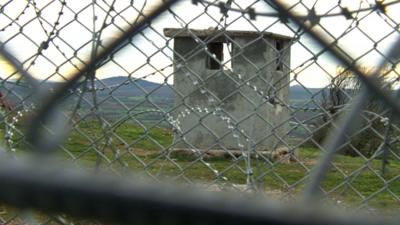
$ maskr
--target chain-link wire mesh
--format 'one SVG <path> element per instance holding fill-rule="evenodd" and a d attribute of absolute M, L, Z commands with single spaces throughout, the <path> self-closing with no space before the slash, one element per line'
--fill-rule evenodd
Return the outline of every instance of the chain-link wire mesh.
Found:
<path fill-rule="evenodd" d="M 316 200 L 323 205 L 355 212 L 360 210 L 380 215 L 396 215 L 400 207 L 399 102 L 398 48 L 400 43 L 399 26 L 399 1 L 273 1 L 267 0 L 187 1 L 45 0 L 9 0 L 0 3 L 1 79 L 0 94 L 2 143 L 4 151 L 0 168 L 0 200 L 8 204 L 0 207 L 0 224 L 53 224 L 96 223 L 96 219 L 127 223 L 137 222 L 166 223 L 162 218 L 172 216 L 170 223 L 184 223 L 185 219 L 207 223 L 243 223 L 318 224 L 391 223 L 376 217 L 350 217 L 306 211 L 301 208 Z M 180 191 L 161 191 L 165 181 L 173 181 L 176 186 L 193 186 L 217 195 L 225 191 L 233 191 L 246 199 L 260 196 L 291 204 L 300 202 L 299 215 L 288 218 L 291 209 L 259 205 L 257 201 L 243 203 L 244 209 L 233 209 L 241 206 L 241 199 L 207 201 L 195 192 L 182 198 Z M 144 177 L 157 182 L 147 187 L 136 186 L 119 179 L 97 176 L 105 172 L 124 179 L 134 172 L 137 182 Z M 95 217 L 93 221 L 81 221 L 71 216 Z M 80 172 L 75 176 L 67 167 L 76 167 Z M 158 219 L 151 220 L 146 215 L 152 211 Z M 277 212 L 261 216 L 262 209 Z M 27 206 L 39 211 L 14 209 Z M 226 201 L 231 201 L 232 207 L 226 207 Z"/>

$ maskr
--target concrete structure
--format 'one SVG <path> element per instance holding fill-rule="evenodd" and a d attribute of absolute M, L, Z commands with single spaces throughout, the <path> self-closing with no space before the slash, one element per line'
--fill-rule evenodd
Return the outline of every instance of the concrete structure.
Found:
<path fill-rule="evenodd" d="M 216 150 L 220 149 L 237 150 L 243 145 L 250 148 L 249 142 L 258 150 L 273 150 L 282 144 L 277 137 L 284 138 L 289 127 L 289 110 L 279 103 L 288 104 L 289 98 L 290 50 L 290 38 L 276 34 L 245 31 L 222 31 L 210 29 L 204 30 L 172 29 L 168 28 L 164 30 L 164 35 L 174 40 L 174 87 L 177 93 L 174 116 L 179 122 L 180 131 L 175 136 L 175 148 L 180 149 L 197 148 L 201 150 Z M 216 113 L 211 113 L 216 108 L 221 110 Z"/>

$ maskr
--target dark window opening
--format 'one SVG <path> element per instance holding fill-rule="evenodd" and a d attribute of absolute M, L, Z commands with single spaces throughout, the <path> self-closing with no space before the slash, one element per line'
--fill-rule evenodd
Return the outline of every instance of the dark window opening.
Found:
<path fill-rule="evenodd" d="M 206 63 L 207 69 L 216 70 L 221 68 L 221 64 L 223 60 L 223 43 L 221 42 L 214 42 L 207 44 L 207 48 L 210 55 L 207 54 L 207 61 Z"/>
<path fill-rule="evenodd" d="M 277 52 L 276 65 L 276 71 L 282 71 L 283 69 L 282 54 L 283 46 L 283 42 L 278 40 L 275 43 L 275 47 Z"/>

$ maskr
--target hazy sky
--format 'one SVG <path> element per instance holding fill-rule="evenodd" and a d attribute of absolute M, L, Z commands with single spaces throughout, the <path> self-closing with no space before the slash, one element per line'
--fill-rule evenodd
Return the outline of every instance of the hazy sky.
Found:
<path fill-rule="evenodd" d="M 66 77 L 75 71 L 74 65 L 82 66 L 82 61 L 87 61 L 90 57 L 92 46 L 92 30 L 99 31 L 105 19 L 107 24 L 114 22 L 101 33 L 102 43 L 106 43 L 114 39 L 133 22 L 138 15 L 138 11 L 130 7 L 131 1 L 125 1 L 117 0 L 114 6 L 115 10 L 106 20 L 106 11 L 113 0 L 97 0 L 97 4 L 93 9 L 91 0 L 67 0 L 65 7 L 57 0 L 53 2 L 49 0 L 36 1 L 37 5 L 36 9 L 31 5 L 26 9 L 28 1 L 24 0 L 14 0 L 4 7 L 4 14 L 0 14 L 0 29 L 5 28 L 0 34 L 0 39 L 6 46 L 29 70 L 32 74 L 41 79 L 50 78 L 60 80 L 62 75 Z M 172 63 L 172 50 L 173 43 L 163 36 L 162 30 L 167 27 L 182 27 L 186 25 L 190 28 L 205 29 L 216 26 L 218 20 L 221 16 L 219 8 L 212 6 L 208 7 L 205 14 L 205 6 L 201 2 L 194 6 L 190 0 L 183 0 L 151 24 L 152 29 L 148 28 L 140 35 L 133 39 L 132 43 L 124 48 L 108 63 L 96 71 L 97 77 L 102 78 L 119 75 L 123 76 L 133 72 L 132 77 L 140 77 Z M 399 36 L 398 30 L 393 28 L 400 20 L 400 3 L 387 8 L 387 17 L 370 11 L 362 12 L 356 15 L 360 20 L 356 28 L 353 20 L 347 20 L 342 16 L 323 18 L 319 23 L 334 37 L 340 37 L 338 44 L 344 48 L 353 58 L 360 58 L 359 62 L 370 67 L 376 66 L 389 47 Z M 326 72 L 333 74 L 338 64 L 326 53 L 321 54 L 316 61 L 310 59 L 321 50 L 308 36 L 302 35 L 299 40 L 291 48 L 291 67 L 298 76 L 298 81 L 309 87 L 319 87 L 327 84 L 329 80 Z M 227 22 L 229 30 L 263 30 L 291 36 L 295 34 L 284 24 L 279 22 L 277 18 L 259 16 L 254 20 L 250 21 L 240 13 L 230 11 Z M 297 5 L 293 10 L 301 14 L 307 14 L 306 7 L 310 8 L 315 4 L 316 14 L 337 13 L 341 11 L 337 4 L 338 0 L 325 0 L 321 1 L 309 0 Z M 35 64 L 31 66 L 32 57 L 36 55 L 39 46 L 48 39 L 48 35 L 57 21 L 56 31 L 58 35 L 52 37 L 48 47 L 41 55 L 35 58 Z M 342 1 L 341 6 L 346 7 L 350 10 L 369 7 L 374 1 L 362 1 L 348 0 Z M 146 13 L 161 1 L 143 1 L 134 1 L 133 7 Z M 6 61 L 0 60 L 0 72 L 2 77 L 12 74 L 13 70 Z M 251 5 L 257 12 L 266 13 L 274 11 L 261 1 Z M 247 0 L 235 0 L 234 8 L 245 8 L 254 2 Z M 151 81 L 163 82 L 165 77 L 159 73 L 146 79 Z M 164 76 L 172 73 L 172 67 L 164 70 Z M 16 22 L 12 22 L 23 10 L 24 12 Z M 37 10 L 40 10 L 41 18 L 36 18 Z M 0 0 L 2 6 L 9 1 Z M 290 5 L 298 1 L 287 1 Z M 376 50 L 372 50 L 377 41 Z M 24 27 L 21 34 L 20 26 Z M 94 13 L 97 19 L 93 21 Z M 167 82 L 173 82 L 171 77 Z M 57 20 L 61 11 L 60 20 Z"/>

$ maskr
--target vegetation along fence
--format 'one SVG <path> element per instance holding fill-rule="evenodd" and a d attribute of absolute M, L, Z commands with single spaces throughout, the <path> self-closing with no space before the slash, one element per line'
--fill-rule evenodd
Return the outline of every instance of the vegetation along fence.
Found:
<path fill-rule="evenodd" d="M 294 1 L 272 0 L 130 0 L 2 0 L 0 4 L 0 141 L 0 224 L 196 224 L 399 224 L 400 196 L 400 107 L 399 96 L 400 0 L 364 0 L 302 0 Z"/>

